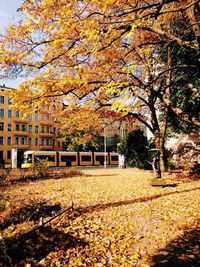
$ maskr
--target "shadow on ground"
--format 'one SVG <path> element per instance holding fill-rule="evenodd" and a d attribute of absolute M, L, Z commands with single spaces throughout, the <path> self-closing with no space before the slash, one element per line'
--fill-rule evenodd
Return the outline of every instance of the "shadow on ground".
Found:
<path fill-rule="evenodd" d="M 146 202 L 163 197 L 171 195 L 184 193 L 189 192 L 194 192 L 200 189 L 200 187 L 197 187 L 192 189 L 178 190 L 171 192 L 167 192 L 154 195 L 145 197 L 141 197 L 133 199 L 115 202 L 107 203 L 103 204 L 105 203 L 98 204 L 91 206 L 77 208 L 75 209 L 79 214 L 84 213 L 90 213 L 95 211 L 104 210 L 111 207 L 117 207 L 126 205 L 130 205 L 135 203 L 139 203 Z"/>
<path fill-rule="evenodd" d="M 4 230 L 5 229 L 11 225 L 16 225 L 25 221 L 38 221 L 40 217 L 45 218 L 50 216 L 54 213 L 60 212 L 61 208 L 60 204 L 50 205 L 44 202 L 40 202 L 42 203 L 34 203 L 31 205 L 26 206 L 13 212 L 8 219 L 4 220 L 2 224 L 0 224 L 0 230 Z"/>
<path fill-rule="evenodd" d="M 1 243 L 0 252 L 0 262 L 5 266 L 24 266 L 28 263 L 32 266 L 42 266 L 38 263 L 51 252 L 65 251 L 70 248 L 81 246 L 79 247 L 83 247 L 87 245 L 87 244 L 83 239 L 77 238 L 68 233 L 67 234 L 61 231 L 54 229 L 50 226 L 40 228 L 40 230 L 35 231 L 20 237 L 19 238 L 5 239 L 3 243 Z"/>
<path fill-rule="evenodd" d="M 184 235 L 174 240 L 164 248 L 165 249 L 160 250 L 158 254 L 153 256 L 152 259 L 152 264 L 149 266 L 156 267 L 199 267 L 200 265 L 200 228 L 192 230 L 185 230 Z"/>

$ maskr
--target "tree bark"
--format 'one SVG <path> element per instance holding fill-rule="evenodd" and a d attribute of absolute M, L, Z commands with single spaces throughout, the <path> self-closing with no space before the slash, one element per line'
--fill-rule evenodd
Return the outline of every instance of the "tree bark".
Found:
<path fill-rule="evenodd" d="M 160 128 L 160 133 L 161 131 L 160 138 L 160 152 L 161 150 L 160 157 L 160 161 L 161 171 L 163 171 L 163 172 L 167 170 L 167 161 L 165 145 L 166 134 L 168 123 L 168 116 L 169 112 L 168 107 L 166 104 L 164 110 L 163 115 L 163 119 L 162 124 Z M 170 88 L 172 77 L 172 49 L 170 44 L 169 43 L 168 50 L 168 57 L 167 61 L 168 69 L 169 69 L 168 74 L 166 78 L 166 89 L 164 95 L 165 99 L 170 99 L 171 93 L 171 88 Z"/>
<path fill-rule="evenodd" d="M 195 3 L 189 7 L 186 11 L 186 13 L 189 19 L 191 27 L 192 27 L 194 34 L 196 37 L 196 38 L 198 45 L 198 49 L 200 49 L 200 28 L 198 18 L 199 14 L 200 15 L 199 11 L 200 13 L 199 3 L 194 1 Z M 186 0 L 188 4 L 190 4 L 190 0 Z"/>

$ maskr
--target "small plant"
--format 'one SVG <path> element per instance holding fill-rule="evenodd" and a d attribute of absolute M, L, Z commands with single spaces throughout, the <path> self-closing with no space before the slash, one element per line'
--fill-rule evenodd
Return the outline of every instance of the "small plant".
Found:
<path fill-rule="evenodd" d="M 7 174 L 6 179 L 8 181 L 21 181 L 36 180 L 45 177 L 49 175 L 49 171 L 50 161 L 49 163 L 48 159 L 37 159 L 37 162 L 33 168 L 27 169 L 13 169 Z"/>
<path fill-rule="evenodd" d="M 36 158 L 36 163 L 34 169 L 35 170 L 39 172 L 39 176 L 41 177 L 45 177 L 49 175 L 49 168 L 51 165 L 50 160 L 49 162 L 48 158 L 44 159 Z"/>

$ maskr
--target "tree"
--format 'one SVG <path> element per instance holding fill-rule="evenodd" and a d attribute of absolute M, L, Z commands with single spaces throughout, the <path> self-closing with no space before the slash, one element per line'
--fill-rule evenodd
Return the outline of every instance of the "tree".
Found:
<path fill-rule="evenodd" d="M 89 150 L 94 151 L 98 149 L 99 145 L 99 136 L 102 131 L 103 127 L 103 122 L 101 118 L 101 114 L 97 112 L 95 113 L 91 110 L 85 106 L 78 108 L 74 106 L 69 107 L 65 108 L 60 112 L 59 117 L 65 118 L 60 123 L 60 128 L 62 136 L 61 140 L 63 141 L 67 150 L 76 151 L 87 151 Z"/>
<path fill-rule="evenodd" d="M 14 99 L 22 110 L 26 101 L 33 101 L 36 108 L 40 107 L 48 98 L 63 95 L 79 106 L 79 113 L 86 102 L 89 109 L 110 108 L 119 112 L 123 116 L 132 115 L 147 127 L 153 133 L 156 146 L 160 151 L 161 166 L 164 170 L 165 153 L 164 146 L 169 113 L 174 114 L 184 121 L 191 124 L 200 125 L 199 119 L 196 115 L 190 116 L 171 100 L 173 79 L 179 70 L 187 71 L 191 68 L 199 70 L 199 60 L 194 67 L 189 64 L 182 64 L 174 58 L 172 49 L 174 44 L 178 47 L 190 51 L 199 57 L 200 37 L 200 28 L 198 23 L 199 11 L 199 1 L 179 0 L 137 0 L 123 1 L 119 0 L 91 1 L 77 0 L 68 2 L 64 0 L 26 0 L 18 10 L 24 14 L 23 20 L 9 26 L 6 35 L 1 37 L 0 58 L 3 75 L 11 77 L 30 73 L 34 76 L 32 80 L 22 83 Z M 188 30 L 193 36 L 192 41 L 181 36 L 181 29 L 175 21 L 181 25 L 186 18 L 188 25 Z M 167 60 L 163 60 L 160 50 L 161 46 L 167 50 L 166 56 Z M 158 109 L 164 119 L 159 121 Z M 190 86 L 187 90 L 191 90 Z"/>
<path fill-rule="evenodd" d="M 180 131 L 189 132 L 198 128 L 198 124 L 191 124 L 185 123 L 187 120 L 190 121 L 194 120 L 195 118 L 200 119 L 200 109 L 198 104 L 200 95 L 199 78 L 199 51 L 181 46 L 174 42 L 170 43 L 171 53 L 171 66 L 180 66 L 177 68 L 173 68 L 171 75 L 171 97 L 170 99 L 173 106 L 172 110 L 169 110 L 169 121 L 171 126 L 173 126 L 173 130 Z M 195 42 L 195 36 L 188 26 L 190 23 L 187 17 L 183 20 L 180 21 L 181 17 L 178 17 L 171 22 L 174 34 L 178 35 L 184 39 L 191 43 Z M 161 56 L 161 62 L 167 62 L 168 53 L 167 48 L 160 47 L 159 53 Z M 183 112 L 185 118 L 184 120 L 180 120 L 179 112 Z M 177 108 L 176 115 L 172 113 L 174 108 Z"/>
<path fill-rule="evenodd" d="M 118 153 L 121 154 L 125 155 L 126 159 L 127 162 L 129 166 L 140 168 L 149 168 L 150 166 L 149 157 L 148 142 L 146 137 L 143 132 L 139 129 L 136 130 L 128 133 L 126 137 L 122 140 L 120 145 L 118 148 Z"/>

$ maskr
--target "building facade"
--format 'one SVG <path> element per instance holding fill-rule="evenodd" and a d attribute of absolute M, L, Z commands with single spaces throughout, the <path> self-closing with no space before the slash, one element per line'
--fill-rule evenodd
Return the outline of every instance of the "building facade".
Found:
<path fill-rule="evenodd" d="M 17 90 L 4 86 L 0 86 L 0 163 L 7 167 L 11 167 L 12 157 L 12 149 L 16 149 L 17 155 L 18 166 L 20 166 L 23 157 L 23 153 L 27 150 L 49 150 L 58 151 L 63 149 L 62 144 L 58 141 L 59 134 L 58 123 L 55 123 L 55 119 L 52 115 L 52 111 L 57 109 L 58 105 L 62 105 L 62 100 L 54 99 L 51 105 L 47 106 L 40 112 L 31 114 L 28 118 L 24 118 L 22 114 L 18 111 L 12 109 L 12 104 L 8 94 L 10 90 Z"/>

